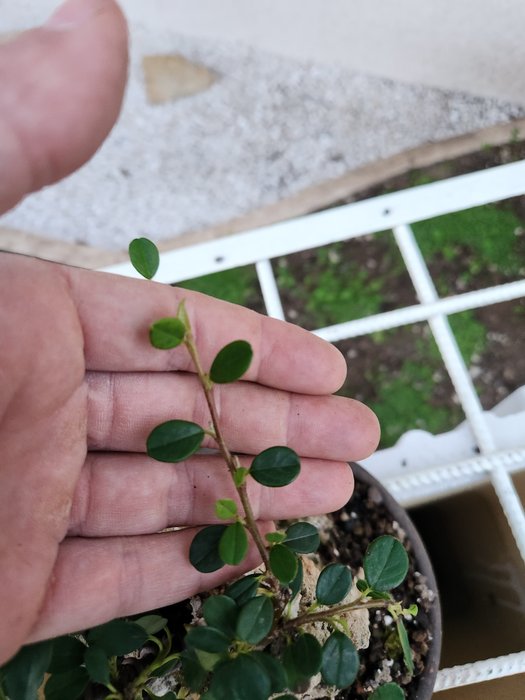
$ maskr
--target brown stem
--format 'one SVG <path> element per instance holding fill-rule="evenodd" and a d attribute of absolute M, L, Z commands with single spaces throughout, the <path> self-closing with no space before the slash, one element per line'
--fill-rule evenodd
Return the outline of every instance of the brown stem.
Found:
<path fill-rule="evenodd" d="M 203 389 L 215 432 L 215 440 L 229 470 L 244 511 L 246 523 L 246 527 L 250 533 L 256 545 L 260 555 L 267 570 L 269 570 L 269 559 L 266 546 L 257 526 L 248 497 L 246 485 L 237 486 L 234 479 L 236 470 L 240 465 L 237 457 L 232 455 L 223 437 L 213 394 L 212 384 L 203 369 L 191 330 L 187 330 L 184 342 L 195 366 L 201 384 Z"/>
<path fill-rule="evenodd" d="M 292 628 L 313 622 L 327 620 L 345 612 L 362 609 L 367 609 L 386 606 L 391 604 L 391 601 L 381 600 L 375 600 L 363 601 L 360 598 L 356 601 L 338 606 L 334 606 L 328 609 L 317 612 L 309 613 L 305 613 L 289 620 L 284 624 L 283 628 Z"/>

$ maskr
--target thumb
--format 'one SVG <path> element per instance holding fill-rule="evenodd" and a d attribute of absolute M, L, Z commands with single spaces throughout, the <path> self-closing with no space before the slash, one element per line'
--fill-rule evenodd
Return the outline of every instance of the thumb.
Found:
<path fill-rule="evenodd" d="M 119 113 L 126 81 L 127 65 L 127 31 L 124 17 L 114 0 L 67 0 L 43 27 L 22 33 L 13 41 L 0 45 L 0 213 L 12 207 L 27 194 L 64 177 L 79 167 L 93 155 L 111 129 Z"/>

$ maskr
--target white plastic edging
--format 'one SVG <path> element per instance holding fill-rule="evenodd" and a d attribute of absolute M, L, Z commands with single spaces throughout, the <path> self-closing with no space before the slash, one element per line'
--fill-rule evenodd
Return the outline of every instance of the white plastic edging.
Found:
<path fill-rule="evenodd" d="M 415 323 L 427 320 L 436 315 L 449 315 L 497 303 L 514 300 L 525 296 L 525 279 L 509 283 L 439 299 L 430 303 L 424 303 L 385 312 L 362 318 L 326 327 L 313 331 L 320 337 L 330 342 L 337 342 L 342 340 Z"/>
<path fill-rule="evenodd" d="M 445 365 L 482 455 L 481 459 L 492 453 L 496 447 L 478 396 L 447 318 L 441 315 L 429 317 L 428 321 Z M 491 472 L 491 479 L 507 519 L 523 561 L 525 562 L 525 512 L 511 478 L 505 468 L 498 461 L 493 464 L 487 461 L 486 469 Z M 394 228 L 394 235 L 419 298 L 423 304 L 435 302 L 438 298 L 434 284 L 412 231 L 407 224 Z"/>
<path fill-rule="evenodd" d="M 278 288 L 271 264 L 269 260 L 262 260 L 256 263 L 256 270 L 263 298 L 268 315 L 281 320 L 285 320 L 285 313 L 282 304 Z"/>
<path fill-rule="evenodd" d="M 525 651 L 523 651 L 494 658 L 478 661 L 468 664 L 443 669 L 438 672 L 433 692 L 437 692 L 454 688 L 518 674 L 525 673 Z"/>
<path fill-rule="evenodd" d="M 510 474 L 525 469 L 525 447 L 523 448 L 498 451 L 486 456 L 479 456 L 450 463 L 419 470 L 415 470 L 382 480 L 385 486 L 392 494 L 397 501 L 406 508 L 416 506 L 441 497 L 447 496 L 467 488 L 487 482 L 492 471 L 496 469 L 503 469 Z"/>
<path fill-rule="evenodd" d="M 522 161 L 401 191 L 342 206 L 253 230 L 184 248 L 162 253 L 160 266 L 155 278 L 159 282 L 173 283 L 202 275 L 255 263 L 260 261 L 381 231 L 405 224 L 523 194 L 525 179 L 525 161 Z M 140 276 L 128 262 L 105 267 L 104 271 L 134 277 Z"/>

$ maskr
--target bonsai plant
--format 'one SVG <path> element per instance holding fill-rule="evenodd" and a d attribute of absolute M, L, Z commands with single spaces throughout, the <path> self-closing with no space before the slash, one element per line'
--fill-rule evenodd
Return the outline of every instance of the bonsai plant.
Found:
<path fill-rule="evenodd" d="M 201 698 L 205 700 L 288 700 L 306 692 L 311 697 L 324 697 L 352 687 L 360 667 L 353 622 L 359 614 L 373 609 L 385 610 L 395 629 L 395 641 L 389 644 L 399 649 L 405 674 L 410 678 L 416 671 L 405 622 L 418 614 L 417 605 L 400 600 L 390 592 L 403 582 L 409 569 L 409 557 L 400 539 L 385 533 L 367 544 L 359 575 L 354 577 L 349 567 L 338 560 L 317 568 L 312 558 L 321 543 L 319 531 L 312 522 L 293 522 L 263 536 L 256 525 L 246 487 L 248 478 L 272 489 L 290 484 L 300 473 L 299 455 L 286 446 L 273 446 L 256 455 L 249 468 L 243 467 L 224 439 L 214 398 L 214 385 L 237 381 L 248 369 L 254 352 L 245 340 L 235 340 L 219 350 L 208 372 L 203 367 L 183 301 L 174 317 L 157 319 L 150 327 L 150 343 L 161 351 L 181 346 L 189 353 L 209 409 L 210 423 L 206 427 L 184 420 L 169 420 L 154 428 L 147 440 L 147 454 L 155 460 L 174 463 L 187 459 L 201 448 L 205 435 L 214 441 L 234 484 L 238 499 L 217 498 L 214 513 L 223 523 L 202 528 L 193 539 L 189 553 L 191 564 L 201 573 L 213 572 L 226 564 L 237 565 L 245 558 L 251 537 L 263 562 L 260 569 L 194 602 L 181 646 L 168 619 L 154 612 L 134 620 L 115 620 L 88 631 L 26 647 L 0 671 L 0 700 L 29 700 L 34 698 L 46 672 L 50 674 L 43 689 L 46 700 L 98 697 L 108 700 L 135 700 L 158 697 L 154 679 L 169 674 L 172 687 L 162 698 Z M 131 262 L 143 276 L 151 280 L 158 266 L 160 254 L 148 239 L 135 239 L 130 245 Z M 389 681 L 371 689 L 370 700 L 400 700 L 406 695 L 397 683 Z"/>

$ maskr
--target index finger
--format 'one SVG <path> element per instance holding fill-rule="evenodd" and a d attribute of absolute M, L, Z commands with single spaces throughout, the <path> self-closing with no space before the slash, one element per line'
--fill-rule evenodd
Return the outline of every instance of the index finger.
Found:
<path fill-rule="evenodd" d="M 329 394 L 337 390 L 343 382 L 346 374 L 346 363 L 339 351 L 325 341 L 296 326 L 261 315 L 247 309 L 194 292 L 152 282 L 127 278 L 111 274 L 70 268 L 60 268 L 67 277 L 84 333 L 86 365 L 87 369 L 105 371 L 168 371 L 173 370 L 194 371 L 186 349 L 180 346 L 172 350 L 159 350 L 151 346 L 149 339 L 149 328 L 153 322 L 163 317 L 175 316 L 180 301 L 184 299 L 204 369 L 208 370 L 217 352 L 226 344 L 237 339 L 247 340 L 252 346 L 254 353 L 253 362 L 243 379 L 290 391 L 311 394 Z"/>

